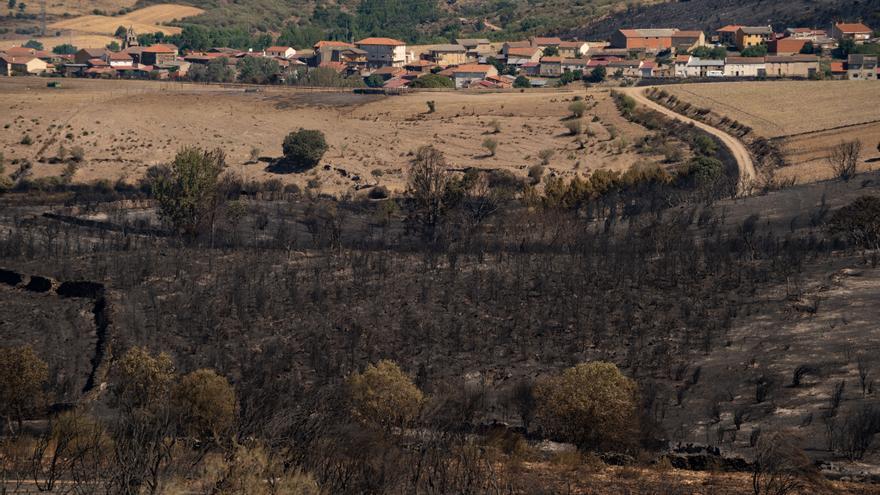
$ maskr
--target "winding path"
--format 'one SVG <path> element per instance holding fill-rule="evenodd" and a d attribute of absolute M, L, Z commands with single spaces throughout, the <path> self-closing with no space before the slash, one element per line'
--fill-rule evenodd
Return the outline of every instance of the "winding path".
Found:
<path fill-rule="evenodd" d="M 719 129 L 680 114 L 648 98 L 645 94 L 648 87 L 622 88 L 623 92 L 634 99 L 637 103 L 677 120 L 690 124 L 716 137 L 728 148 L 735 159 L 739 170 L 738 195 L 743 196 L 747 195 L 757 177 L 756 169 L 746 146 L 738 139 Z"/>

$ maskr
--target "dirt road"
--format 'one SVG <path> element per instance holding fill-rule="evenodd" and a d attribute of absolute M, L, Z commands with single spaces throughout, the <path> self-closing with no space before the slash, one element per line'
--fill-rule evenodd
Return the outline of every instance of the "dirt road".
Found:
<path fill-rule="evenodd" d="M 640 88 L 624 88 L 623 92 L 635 99 L 637 103 L 675 119 L 687 123 L 691 123 L 695 126 L 717 137 L 731 152 L 737 162 L 739 173 L 738 195 L 742 196 L 748 194 L 757 176 L 756 170 L 747 148 L 742 142 L 723 131 L 675 112 L 649 99 L 644 93 L 647 87 Z"/>

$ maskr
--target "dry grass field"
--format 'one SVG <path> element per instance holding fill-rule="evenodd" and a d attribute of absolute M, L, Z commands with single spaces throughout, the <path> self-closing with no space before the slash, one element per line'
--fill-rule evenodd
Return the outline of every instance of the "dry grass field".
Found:
<path fill-rule="evenodd" d="M 63 20 L 50 24 L 49 28 L 55 30 L 68 30 L 81 33 L 112 35 L 119 26 L 132 26 L 138 33 L 153 32 L 162 32 L 166 34 L 178 34 L 182 29 L 175 27 L 161 26 L 165 23 L 201 14 L 203 10 L 189 6 L 173 4 L 160 4 L 136 10 L 121 16 L 86 15 L 70 19 Z"/>
<path fill-rule="evenodd" d="M 780 146 L 789 165 L 779 171 L 778 176 L 784 178 L 793 177 L 802 183 L 831 177 L 831 171 L 825 160 L 831 148 L 842 140 L 860 139 L 863 143 L 862 170 L 880 168 L 880 152 L 876 149 L 880 138 L 880 109 L 877 104 L 880 85 L 869 81 L 793 81 L 781 82 L 767 82 L 694 84 L 664 87 L 665 90 L 696 106 L 711 109 L 715 114 L 739 121 L 751 127 L 757 135 L 768 138 Z"/>
<path fill-rule="evenodd" d="M 103 47 L 115 40 L 120 41 L 113 37 L 106 35 L 82 34 L 77 34 L 69 32 L 65 32 L 60 36 L 34 37 L 30 37 L 14 39 L 8 39 L 0 40 L 0 49 L 4 49 L 16 46 L 20 46 L 30 39 L 34 39 L 42 43 L 45 49 L 50 50 L 58 45 L 65 44 L 71 44 L 78 47 Z"/>
<path fill-rule="evenodd" d="M 340 193 L 365 184 L 381 184 L 393 190 L 403 188 L 408 154 L 421 145 L 434 144 L 444 151 L 455 168 L 505 169 L 525 177 L 530 167 L 540 163 L 539 152 L 546 149 L 554 150 L 545 172 L 567 176 L 602 168 L 624 171 L 636 163 L 661 161 L 661 155 L 642 154 L 632 145 L 648 131 L 621 118 L 607 91 L 551 91 L 492 93 L 441 92 L 389 97 L 357 95 L 347 92 L 311 92 L 289 88 L 262 88 L 256 93 L 237 88 L 142 81 L 63 80 L 61 89 L 48 89 L 44 79 L 6 78 L 0 80 L 0 149 L 8 160 L 19 158 L 33 162 L 35 177 L 61 174 L 60 166 L 40 162 L 56 155 L 59 145 L 83 147 L 86 159 L 73 180 L 84 183 L 100 179 L 137 181 L 149 166 L 169 161 L 181 146 L 222 147 L 227 153 L 229 163 L 243 176 L 260 180 L 277 178 L 286 183 L 319 183 L 323 192 Z M 279 157 L 284 135 L 302 127 L 324 131 L 330 146 L 320 167 L 305 173 L 281 175 L 268 172 L 266 162 L 250 163 L 252 150 L 264 157 Z M 591 135 L 583 135 L 583 148 L 565 127 L 570 102 L 576 96 L 585 97 L 590 108 L 582 121 Z M 498 141 L 497 155 L 491 157 L 481 145 L 488 137 Z M 428 114 L 428 100 L 436 101 L 436 113 Z M 20 144 L 26 134 L 35 141 L 31 146 Z M 500 131 L 493 134 L 492 121 L 499 123 Z"/>
<path fill-rule="evenodd" d="M 132 8 L 135 4 L 137 0 L 49 0 L 47 3 L 47 13 L 57 15 L 62 15 L 66 13 L 76 15 L 84 15 L 92 13 L 95 9 L 111 13 L 116 12 L 124 8 Z"/>

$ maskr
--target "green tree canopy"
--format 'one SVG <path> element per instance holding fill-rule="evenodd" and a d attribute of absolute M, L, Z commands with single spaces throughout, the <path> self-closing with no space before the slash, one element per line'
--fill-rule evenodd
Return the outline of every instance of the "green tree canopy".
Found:
<path fill-rule="evenodd" d="M 328 148 L 323 132 L 316 130 L 311 130 L 302 129 L 291 133 L 284 139 L 283 148 L 284 162 L 287 167 L 298 169 L 308 169 L 312 168 L 318 164 Z"/>
<path fill-rule="evenodd" d="M 211 220 L 221 198 L 219 191 L 219 178 L 226 165 L 224 152 L 220 149 L 209 151 L 194 147 L 186 147 L 179 151 L 171 164 L 151 177 L 152 192 L 158 204 L 160 217 L 178 233 L 193 237 Z"/>

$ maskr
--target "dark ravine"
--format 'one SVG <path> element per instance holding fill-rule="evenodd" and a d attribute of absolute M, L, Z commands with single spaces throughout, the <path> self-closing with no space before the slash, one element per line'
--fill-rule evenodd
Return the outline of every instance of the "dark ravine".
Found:
<path fill-rule="evenodd" d="M 73 298 L 88 299 L 93 301 L 92 310 L 96 335 L 96 342 L 93 356 L 90 360 L 92 367 L 82 392 L 82 399 L 86 401 L 93 399 L 100 393 L 101 389 L 98 385 L 105 382 L 109 366 L 109 362 L 111 355 L 111 331 L 112 327 L 110 314 L 112 310 L 112 305 L 108 300 L 108 292 L 104 284 L 91 281 L 60 281 L 47 277 L 36 275 L 29 275 L 11 270 L 0 268 L 0 282 L 14 290 L 51 295 L 62 298 Z"/>

